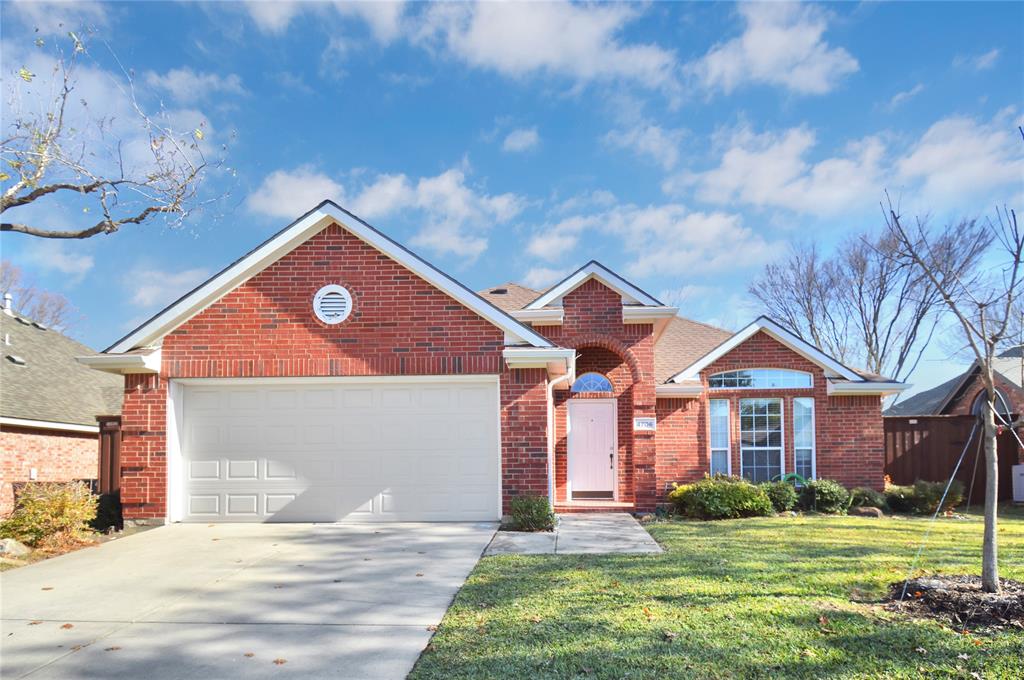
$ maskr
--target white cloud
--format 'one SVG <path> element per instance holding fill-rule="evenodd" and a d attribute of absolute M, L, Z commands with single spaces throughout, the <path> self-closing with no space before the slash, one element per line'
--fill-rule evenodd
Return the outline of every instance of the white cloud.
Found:
<path fill-rule="evenodd" d="M 527 271 L 523 278 L 523 286 L 537 290 L 544 290 L 562 279 L 570 273 L 572 269 L 562 268 L 534 267 Z"/>
<path fill-rule="evenodd" d="M 473 260 L 487 248 L 487 232 L 492 225 L 506 223 L 519 214 L 525 202 L 522 197 L 509 193 L 490 195 L 468 186 L 465 170 L 454 167 L 435 176 L 411 179 L 404 174 L 379 174 L 372 181 L 346 188 L 325 174 L 306 165 L 294 170 L 279 170 L 271 173 L 247 199 L 246 204 L 250 211 L 275 217 L 294 218 L 326 198 L 331 198 L 351 209 L 357 215 L 370 221 L 405 214 L 421 225 L 412 238 L 412 243 L 442 254 L 454 254 Z"/>
<path fill-rule="evenodd" d="M 973 197 L 1002 199 L 1006 197 L 992 194 L 1003 187 L 1020 187 L 1024 176 L 1024 154 L 1017 126 L 1024 123 L 1020 116 L 1011 110 L 1005 110 L 988 123 L 964 116 L 953 116 L 942 119 L 932 125 L 903 157 L 896 162 L 899 180 L 920 184 L 919 198 L 928 204 L 935 206 L 952 206 L 955 202 Z"/>
<path fill-rule="evenodd" d="M 207 72 L 196 72 L 188 67 L 172 69 L 163 75 L 150 71 L 145 74 L 145 82 L 152 87 L 168 92 L 180 103 L 191 103 L 206 99 L 214 95 L 245 95 L 248 91 L 243 87 L 240 77 L 236 74 L 221 75 Z"/>
<path fill-rule="evenodd" d="M 888 102 L 888 108 L 892 110 L 898 107 L 907 101 L 913 98 L 922 92 L 925 88 L 924 84 L 918 83 L 911 89 L 904 91 L 897 92 Z"/>
<path fill-rule="evenodd" d="M 293 219 L 306 212 L 325 199 L 344 201 L 344 188 L 325 174 L 314 170 L 309 166 L 301 166 L 293 170 L 277 170 L 268 175 L 261 184 L 246 200 L 246 206 L 249 211 L 276 218 Z"/>
<path fill-rule="evenodd" d="M 815 6 L 784 3 L 743 3 L 737 8 L 747 25 L 741 36 L 715 46 L 702 58 L 687 65 L 687 69 L 708 90 L 719 89 L 727 93 L 746 83 L 776 85 L 800 94 L 823 94 L 832 90 L 842 78 L 859 69 L 858 61 L 843 48 L 830 46 L 822 37 L 827 27 L 827 14 Z"/>
<path fill-rule="evenodd" d="M 210 272 L 202 267 L 175 272 L 154 269 L 136 268 L 129 272 L 123 280 L 131 295 L 131 304 L 140 307 L 163 306 L 209 278 Z"/>
<path fill-rule="evenodd" d="M 61 241 L 42 239 L 36 239 L 24 252 L 21 259 L 28 263 L 32 264 L 34 268 L 43 271 L 54 271 L 63 274 L 72 282 L 78 283 L 94 266 L 94 257 L 84 251 L 83 244 L 77 243 L 73 246 Z"/>
<path fill-rule="evenodd" d="M 604 208 L 609 207 L 615 203 L 617 198 L 611 191 L 599 189 L 597 190 L 586 191 L 570 197 L 557 204 L 551 211 L 552 214 L 566 214 L 592 208 Z"/>
<path fill-rule="evenodd" d="M 978 71 L 985 70 L 994 67 L 1000 55 L 1000 50 L 996 47 L 986 52 L 975 55 L 957 55 L 953 61 L 953 66 L 957 68 L 969 68 Z"/>
<path fill-rule="evenodd" d="M 65 37 L 69 31 L 79 31 L 85 28 L 99 28 L 108 24 L 107 9 L 102 3 L 89 0 L 81 0 L 74 2 L 47 2 L 36 0 L 18 0 L 4 3 L 5 13 L 10 12 L 10 16 L 16 16 L 23 24 L 39 29 L 40 34 Z"/>
<path fill-rule="evenodd" d="M 340 15 L 357 17 L 366 22 L 377 41 L 386 44 L 398 37 L 401 29 L 401 21 L 405 7 L 404 2 L 383 0 L 363 1 L 358 0 L 351 2 L 334 2 L 333 7 Z"/>
<path fill-rule="evenodd" d="M 250 17 L 261 31 L 269 33 L 281 33 L 285 31 L 294 17 L 298 15 L 302 9 L 303 3 L 297 1 L 283 0 L 249 0 L 243 4 Z"/>
<path fill-rule="evenodd" d="M 540 142 L 540 138 L 536 127 L 530 128 L 521 128 L 511 131 L 505 138 L 502 145 L 503 151 L 510 152 L 523 152 L 534 148 L 538 146 Z"/>
<path fill-rule="evenodd" d="M 588 229 L 594 228 L 599 225 L 600 214 L 596 215 L 575 215 L 564 219 L 552 225 L 546 226 L 532 237 L 527 244 L 527 252 L 534 256 L 551 261 L 555 261 L 563 258 L 566 252 L 574 248 L 577 244 L 582 233 Z"/>
<path fill-rule="evenodd" d="M 874 205 L 884 187 L 881 163 L 885 149 L 880 139 L 872 137 L 848 144 L 843 154 L 813 163 L 806 158 L 817 143 L 815 133 L 806 127 L 792 128 L 782 133 L 755 134 L 748 127 L 743 127 L 732 134 L 718 167 L 704 172 L 686 172 L 666 180 L 662 187 L 668 194 L 678 194 L 688 187 L 695 187 L 697 197 L 706 202 L 725 205 L 738 201 L 757 207 L 775 207 L 816 215 L 835 215 L 859 206 Z"/>
<path fill-rule="evenodd" d="M 646 121 L 625 129 L 609 131 L 602 140 L 610 146 L 630 151 L 638 155 L 650 158 L 666 170 L 670 170 L 675 167 L 679 159 L 681 143 L 686 134 L 686 130 L 680 129 L 665 128 Z"/>
<path fill-rule="evenodd" d="M 540 73 L 566 77 L 581 83 L 605 80 L 627 80 L 649 88 L 671 89 L 675 86 L 677 65 L 675 54 L 656 45 L 625 42 L 618 36 L 639 14 L 637 8 L 619 4 L 529 3 L 507 3 L 485 2 L 476 4 L 433 4 L 423 13 L 422 22 L 413 38 L 415 42 L 440 49 L 474 67 L 493 70 L 506 76 L 519 77 Z"/>
<path fill-rule="evenodd" d="M 315 12 L 327 17 L 332 11 L 338 15 L 346 17 L 355 17 L 365 22 L 376 40 L 382 43 L 388 43 L 399 35 L 404 7 L 404 3 L 384 0 L 343 2 L 320 2 L 293 0 L 250 0 L 244 3 L 244 7 L 259 30 L 266 33 L 281 34 L 287 30 L 293 19 L 305 12 Z"/>

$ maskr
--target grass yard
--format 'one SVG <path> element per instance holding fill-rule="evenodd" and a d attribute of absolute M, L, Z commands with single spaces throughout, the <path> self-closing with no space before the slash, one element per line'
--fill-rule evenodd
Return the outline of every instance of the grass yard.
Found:
<path fill-rule="evenodd" d="M 915 678 L 919 677 L 1024 678 L 1024 630 L 989 635 L 961 634 L 937 622 L 901 619 L 876 604 L 889 583 L 903 578 L 926 527 L 924 519 L 837 517 L 797 517 L 705 522 L 666 521 L 649 525 L 650 532 L 667 549 L 664 555 L 548 556 L 502 556 L 482 559 L 459 594 L 410 678 L 657 678 Z M 939 520 L 919 565 L 921 572 L 980 573 L 981 517 L 975 513 L 965 520 Z M 1001 576 L 1024 580 L 1024 512 L 1008 508 L 1001 515 Z"/>

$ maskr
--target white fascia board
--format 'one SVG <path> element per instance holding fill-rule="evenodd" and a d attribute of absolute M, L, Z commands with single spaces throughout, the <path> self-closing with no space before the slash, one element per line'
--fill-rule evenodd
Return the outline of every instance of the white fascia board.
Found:
<path fill-rule="evenodd" d="M 94 434 L 99 432 L 99 425 L 87 425 L 49 421 L 45 421 L 12 417 L 0 416 L 0 425 L 5 425 L 17 427 L 41 429 L 88 433 Z"/>
<path fill-rule="evenodd" d="M 656 398 L 698 398 L 703 394 L 704 390 L 703 385 L 698 382 L 687 382 L 685 383 L 672 383 L 656 385 Z"/>
<path fill-rule="evenodd" d="M 678 308 L 666 306 L 655 307 L 645 306 L 635 306 L 627 305 L 623 307 L 623 322 L 626 324 L 631 324 L 654 323 L 658 321 L 675 317 L 678 313 Z"/>
<path fill-rule="evenodd" d="M 858 395 L 867 396 L 873 395 L 886 396 L 900 393 L 913 386 L 907 383 L 891 382 L 872 382 L 868 381 L 849 383 L 828 381 L 827 392 L 830 396 L 854 396 Z"/>
<path fill-rule="evenodd" d="M 621 295 L 643 305 L 658 307 L 664 306 L 661 302 L 619 276 L 596 261 L 591 261 L 549 290 L 537 299 L 528 305 L 525 309 L 540 309 L 558 300 L 590 279 L 595 278 Z"/>
<path fill-rule="evenodd" d="M 559 307 L 557 308 L 531 309 L 518 310 L 510 312 L 511 316 L 521 322 L 542 325 L 559 325 L 563 323 L 564 317 L 564 310 Z"/>
<path fill-rule="evenodd" d="M 154 344 L 167 334 L 248 279 L 279 259 L 333 222 L 397 262 L 502 330 L 517 341 L 536 347 L 550 347 L 551 343 L 528 327 L 509 316 L 454 279 L 350 213 L 329 201 L 325 201 L 255 249 L 168 307 L 105 351 L 116 353 Z"/>
<path fill-rule="evenodd" d="M 550 348 L 511 347 L 503 349 L 503 357 L 508 367 L 512 369 L 537 368 L 547 368 L 551 373 L 559 375 L 572 371 L 575 365 L 576 350 L 569 348 L 552 347 Z"/>
<path fill-rule="evenodd" d="M 103 354 L 75 357 L 76 361 L 92 369 L 117 374 L 159 374 L 161 366 L 161 349 L 157 348 L 146 354 Z"/>
<path fill-rule="evenodd" d="M 668 382 L 680 382 L 698 378 L 700 371 L 741 344 L 759 331 L 763 331 L 801 356 L 821 367 L 853 382 L 863 382 L 863 378 L 853 371 L 763 315 L 738 332 L 700 359 L 672 377 Z"/>

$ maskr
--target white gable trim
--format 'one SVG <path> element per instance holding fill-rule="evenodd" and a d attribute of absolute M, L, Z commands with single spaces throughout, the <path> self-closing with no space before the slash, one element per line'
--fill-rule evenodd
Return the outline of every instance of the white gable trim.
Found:
<path fill-rule="evenodd" d="M 415 254 L 332 202 L 325 201 L 255 249 L 165 309 L 104 351 L 110 353 L 121 353 L 135 348 L 154 345 L 164 336 L 251 277 L 282 257 L 333 222 L 339 225 L 366 243 L 394 260 L 505 332 L 508 340 L 537 347 L 551 347 L 550 342 Z"/>
<path fill-rule="evenodd" d="M 701 371 L 761 330 L 813 363 L 834 374 L 855 382 L 865 382 L 862 377 L 770 319 L 763 316 L 757 319 L 700 359 L 666 381 L 677 383 L 698 378 Z"/>
<path fill-rule="evenodd" d="M 637 303 L 649 306 L 664 307 L 663 303 L 656 299 L 619 276 L 596 261 L 591 261 L 550 289 L 534 301 L 525 307 L 526 310 L 540 309 L 558 300 L 590 279 L 595 278 L 621 295 Z"/>

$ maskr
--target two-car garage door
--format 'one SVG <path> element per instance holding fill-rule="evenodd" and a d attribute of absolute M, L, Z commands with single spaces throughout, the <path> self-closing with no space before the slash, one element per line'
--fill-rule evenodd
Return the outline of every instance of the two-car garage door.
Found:
<path fill-rule="evenodd" d="M 183 385 L 179 399 L 183 509 L 184 521 L 333 521 L 341 520 L 402 521 L 492 520 L 499 517 L 499 481 L 498 384 L 493 376 L 473 381 L 431 380 L 396 382 L 387 379 L 362 382 L 276 382 L 219 384 L 199 381 Z"/>

